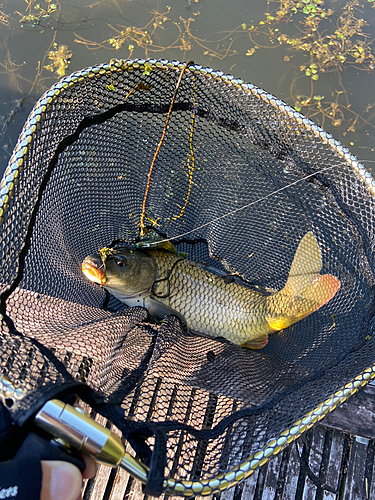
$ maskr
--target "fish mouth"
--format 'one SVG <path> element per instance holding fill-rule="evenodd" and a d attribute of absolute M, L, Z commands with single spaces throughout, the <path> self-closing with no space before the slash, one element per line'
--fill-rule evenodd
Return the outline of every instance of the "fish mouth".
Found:
<path fill-rule="evenodd" d="M 100 257 L 100 256 L 93 255 L 85 258 L 85 259 L 82 263 L 81 268 L 84 275 L 91 281 L 100 285 L 104 285 L 107 280 L 104 268 L 104 265 Z"/>

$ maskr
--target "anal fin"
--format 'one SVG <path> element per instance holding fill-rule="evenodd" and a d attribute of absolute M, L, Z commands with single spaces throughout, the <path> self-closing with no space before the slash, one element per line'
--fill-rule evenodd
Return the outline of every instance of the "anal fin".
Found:
<path fill-rule="evenodd" d="M 241 347 L 243 347 L 251 349 L 260 349 L 264 347 L 268 342 L 268 335 L 269 334 L 265 333 L 258 337 L 251 339 L 248 340 L 241 344 Z"/>

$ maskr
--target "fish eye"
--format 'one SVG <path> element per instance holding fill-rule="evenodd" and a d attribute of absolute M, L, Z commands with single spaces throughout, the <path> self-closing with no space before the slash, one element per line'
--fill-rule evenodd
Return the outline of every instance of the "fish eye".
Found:
<path fill-rule="evenodd" d="M 127 261 L 126 257 L 115 257 L 115 261 L 117 266 L 121 268 L 125 267 L 127 263 Z"/>

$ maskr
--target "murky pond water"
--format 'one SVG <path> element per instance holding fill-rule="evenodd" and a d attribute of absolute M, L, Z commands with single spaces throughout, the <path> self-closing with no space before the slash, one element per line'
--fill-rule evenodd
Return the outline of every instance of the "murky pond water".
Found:
<path fill-rule="evenodd" d="M 7 0 L 0 7 L 0 176 L 5 169 L 12 150 L 29 112 L 40 95 L 64 74 L 114 58 L 145 57 L 188 60 L 230 73 L 265 89 L 295 107 L 321 125 L 352 151 L 370 170 L 375 171 L 375 42 L 375 2 L 371 0 L 330 0 L 286 0 L 279 2 L 260 2 L 255 0 L 177 0 L 168 4 L 159 0 L 60 0 Z"/>

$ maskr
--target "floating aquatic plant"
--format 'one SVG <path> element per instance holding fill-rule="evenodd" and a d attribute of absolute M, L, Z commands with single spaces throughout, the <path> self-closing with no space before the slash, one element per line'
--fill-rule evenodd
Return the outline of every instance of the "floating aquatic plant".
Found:
<path fill-rule="evenodd" d="M 50 64 L 44 67 L 51 72 L 55 72 L 57 76 L 61 77 L 66 74 L 66 70 L 70 62 L 73 53 L 70 51 L 66 45 L 62 45 L 58 46 L 57 43 L 53 43 L 54 47 L 48 54 L 48 58 L 53 62 Z"/>

